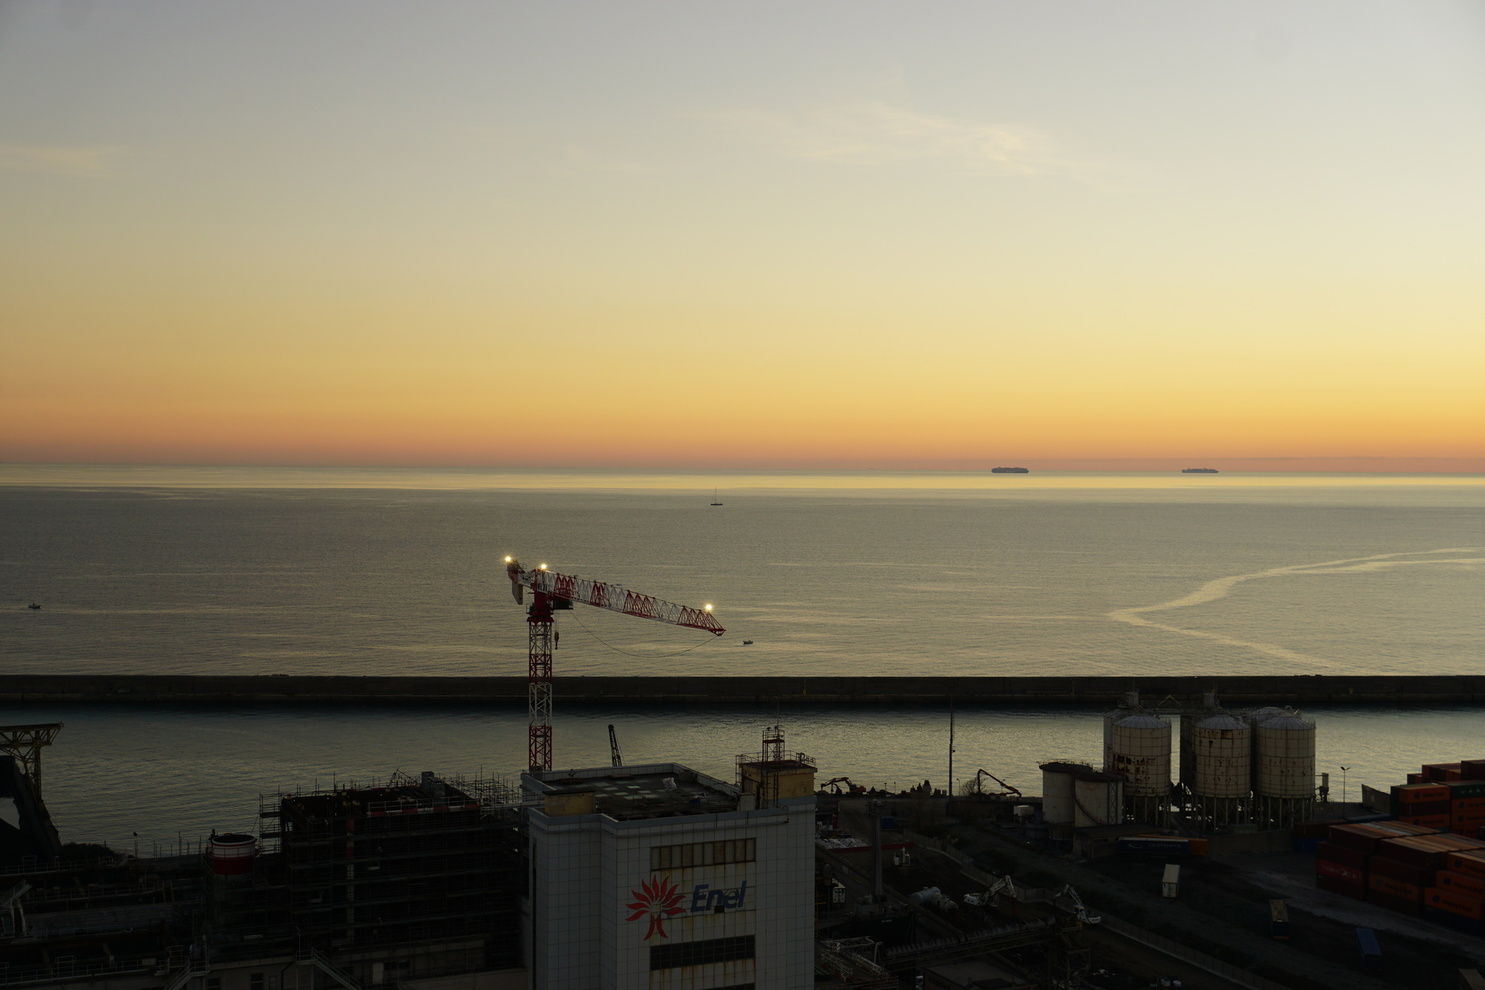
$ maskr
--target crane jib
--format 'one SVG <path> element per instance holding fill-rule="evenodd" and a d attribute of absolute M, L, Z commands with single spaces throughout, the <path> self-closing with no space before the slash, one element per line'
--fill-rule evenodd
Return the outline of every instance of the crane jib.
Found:
<path fill-rule="evenodd" d="M 620 585 L 566 575 L 547 570 L 518 571 L 513 577 L 516 583 L 556 598 L 574 601 L 627 614 L 711 632 L 721 636 L 725 631 L 709 611 L 683 606 L 650 596 L 628 591 Z"/>

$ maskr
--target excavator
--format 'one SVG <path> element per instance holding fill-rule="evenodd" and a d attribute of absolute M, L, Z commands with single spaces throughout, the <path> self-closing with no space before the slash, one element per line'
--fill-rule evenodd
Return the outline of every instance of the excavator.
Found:
<path fill-rule="evenodd" d="M 1019 798 L 1023 795 L 1019 790 L 983 768 L 978 770 L 976 777 L 965 788 L 966 793 L 986 795 L 1001 797 L 1012 797 Z M 1000 785 L 1002 791 L 995 793 L 985 790 L 981 780 L 987 777 Z"/>
<path fill-rule="evenodd" d="M 832 793 L 838 795 L 846 794 L 859 795 L 866 793 L 866 787 L 853 784 L 848 777 L 838 777 L 826 782 L 820 789 L 830 788 Z M 842 789 L 841 784 L 845 784 L 845 790 Z"/>

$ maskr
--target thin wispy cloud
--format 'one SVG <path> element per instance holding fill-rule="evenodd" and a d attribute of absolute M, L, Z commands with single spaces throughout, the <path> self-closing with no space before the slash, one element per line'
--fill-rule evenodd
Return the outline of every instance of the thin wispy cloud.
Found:
<path fill-rule="evenodd" d="M 58 146 L 36 145 L 0 145 L 0 172 L 81 177 L 99 176 L 108 172 L 122 149 L 116 146 Z"/>
<path fill-rule="evenodd" d="M 926 114 L 884 101 L 826 107 L 799 113 L 783 113 L 754 110 L 722 111 L 707 117 L 731 139 L 760 146 L 784 156 L 821 161 L 869 164 L 914 161 L 939 161 L 961 168 L 985 169 L 1016 175 L 1063 174 L 1080 169 L 1058 155 L 1048 134 L 1024 125 L 985 123 Z"/>

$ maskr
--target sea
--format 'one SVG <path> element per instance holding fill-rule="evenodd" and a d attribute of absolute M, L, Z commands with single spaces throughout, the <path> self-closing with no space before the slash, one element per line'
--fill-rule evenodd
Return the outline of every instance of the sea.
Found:
<path fill-rule="evenodd" d="M 985 675 L 1193 675 L 1212 679 L 1244 674 L 1449 674 L 1485 672 L 1485 476 L 1118 473 L 660 473 L 0 465 L 0 669 L 7 673 L 153 674 L 524 675 L 527 663 L 525 618 L 505 576 L 505 555 L 691 606 L 712 605 L 722 637 L 581 606 L 559 616 L 556 674 Z M 63 838 L 149 855 L 189 848 L 213 831 L 257 831 L 259 808 L 281 792 L 386 782 L 396 772 L 516 779 L 526 758 L 526 712 L 512 708 L 36 705 L 0 710 L 3 725 L 62 722 L 65 726 L 41 756 L 43 793 Z M 1040 792 L 1039 762 L 1101 760 L 1100 709 L 1031 710 L 965 706 L 861 709 L 748 706 L 563 708 L 559 691 L 553 711 L 556 766 L 608 765 L 610 724 L 627 763 L 679 761 L 725 780 L 775 725 L 829 777 L 898 790 L 923 782 L 960 788 L 983 769 L 1028 793 Z M 1462 705 L 1401 709 L 1316 707 L 1317 771 L 1328 774 L 1332 800 L 1357 800 L 1362 784 L 1384 789 L 1425 763 L 1485 757 L 1485 711 Z"/>

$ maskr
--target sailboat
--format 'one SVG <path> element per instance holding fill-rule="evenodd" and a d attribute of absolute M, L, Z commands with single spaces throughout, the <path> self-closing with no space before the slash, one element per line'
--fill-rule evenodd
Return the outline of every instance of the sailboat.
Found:
<path fill-rule="evenodd" d="M 714 495 L 713 500 L 710 504 L 714 507 L 718 507 L 724 504 L 718 500 L 718 490 L 714 487 Z"/>

